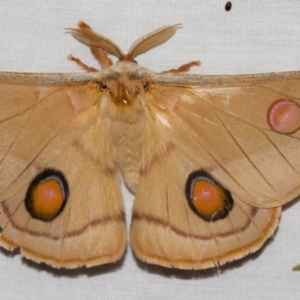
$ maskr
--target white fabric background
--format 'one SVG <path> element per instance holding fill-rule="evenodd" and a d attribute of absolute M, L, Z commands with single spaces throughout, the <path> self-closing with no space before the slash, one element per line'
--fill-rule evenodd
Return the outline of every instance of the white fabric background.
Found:
<path fill-rule="evenodd" d="M 97 66 L 86 47 L 64 32 L 64 28 L 76 26 L 77 21 L 84 20 L 100 33 L 111 38 L 126 51 L 134 40 L 144 34 L 162 25 L 184 22 L 184 25 L 170 41 L 136 58 L 140 64 L 153 70 L 160 71 L 176 67 L 186 62 L 197 59 L 202 60 L 202 67 L 191 70 L 195 73 L 229 74 L 300 70 L 300 0 L 286 1 L 232 0 L 233 6 L 231 12 L 226 12 L 224 8 L 226 1 L 175 0 L 129 1 L 104 0 L 82 1 L 77 0 L 55 1 L 10 1 L 0 0 L 0 26 L 1 30 L 0 51 L 0 70 L 11 71 L 54 72 L 78 71 L 78 67 L 65 58 L 71 53 L 80 58 L 89 65 Z M 135 259 L 129 246 L 123 261 L 117 264 L 88 269 L 70 270 L 56 270 L 24 260 L 17 254 L 12 255 L 2 249 L 0 253 L 0 299 L 180 299 L 299 299 L 300 285 L 300 273 L 291 272 L 291 267 L 300 261 L 300 204 L 295 202 L 286 206 L 278 231 L 261 251 L 245 259 L 214 270 L 198 271 L 178 271 L 142 264 Z M 128 222 L 133 200 L 133 196 L 123 189 Z"/>

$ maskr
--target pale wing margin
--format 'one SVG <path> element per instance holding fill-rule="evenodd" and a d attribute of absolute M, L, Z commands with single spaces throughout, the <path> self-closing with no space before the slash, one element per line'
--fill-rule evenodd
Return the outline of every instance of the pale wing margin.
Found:
<path fill-rule="evenodd" d="M 94 80 L 98 80 L 101 75 L 101 72 L 83 72 L 61 73 L 29 73 L 23 72 L 25 73 L 19 72 L 0 72 L 0 83 L 18 84 L 25 85 L 23 84 L 29 85 L 33 85 L 37 86 L 44 85 L 54 85 L 77 84 L 81 84 L 88 83 Z"/>

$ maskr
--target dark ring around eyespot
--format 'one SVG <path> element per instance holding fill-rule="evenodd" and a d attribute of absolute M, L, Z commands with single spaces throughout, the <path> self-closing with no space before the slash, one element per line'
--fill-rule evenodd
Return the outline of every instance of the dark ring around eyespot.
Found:
<path fill-rule="evenodd" d="M 45 222 L 49 222 L 55 219 L 63 210 L 67 202 L 69 195 L 69 188 L 68 183 L 64 175 L 61 171 L 54 169 L 48 168 L 36 175 L 36 176 L 31 182 L 28 188 L 25 198 L 25 206 L 30 215 L 34 218 Z"/>
<path fill-rule="evenodd" d="M 222 219 L 226 218 L 232 209 L 234 204 L 231 193 L 227 190 L 205 170 L 197 170 L 189 174 L 186 182 L 185 193 L 189 205 L 194 213 L 202 219 L 207 222 L 213 222 Z"/>

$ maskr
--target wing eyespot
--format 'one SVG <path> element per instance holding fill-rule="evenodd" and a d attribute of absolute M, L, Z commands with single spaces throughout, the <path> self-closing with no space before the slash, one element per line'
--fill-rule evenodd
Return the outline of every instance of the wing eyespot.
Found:
<path fill-rule="evenodd" d="M 300 127 L 300 108 L 298 104 L 291 100 L 287 99 L 278 99 L 271 104 L 267 113 L 267 121 L 270 127 L 275 131 L 279 133 L 284 133 L 288 134 L 297 131 Z"/>
<path fill-rule="evenodd" d="M 49 222 L 55 219 L 63 210 L 66 204 L 67 200 L 69 196 L 69 188 L 67 180 L 62 172 L 54 169 L 47 168 L 38 174 L 36 176 L 31 182 L 28 188 L 25 199 L 25 206 L 30 215 L 34 218 L 45 222 Z"/>
<path fill-rule="evenodd" d="M 232 209 L 234 204 L 231 193 L 227 190 L 210 175 L 210 174 L 203 170 L 198 170 L 189 174 L 188 178 L 186 182 L 186 187 L 185 191 L 186 197 L 191 208 L 200 218 L 207 222 L 213 222 L 222 219 L 226 218 Z"/>

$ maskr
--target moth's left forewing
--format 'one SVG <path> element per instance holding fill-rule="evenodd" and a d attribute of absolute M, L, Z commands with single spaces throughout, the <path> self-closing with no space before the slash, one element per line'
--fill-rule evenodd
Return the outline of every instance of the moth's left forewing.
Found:
<path fill-rule="evenodd" d="M 126 241 L 126 233 L 123 207 L 119 184 L 119 173 L 113 153 L 111 140 L 103 125 L 99 101 L 100 95 L 91 75 L 90 82 L 71 81 L 62 83 L 62 77 L 56 84 L 55 77 L 38 75 L 32 82 L 24 82 L 24 78 L 0 81 L 0 101 L 1 105 L 0 120 L 0 134 L 2 138 L 0 149 L 0 193 L 0 208 L 1 212 L 0 223 L 2 230 L 0 242 L 2 246 L 8 249 L 20 248 L 23 255 L 38 262 L 46 262 L 55 267 L 68 267 L 89 266 L 116 261 L 123 255 Z M 25 204 L 30 185 L 34 182 L 34 178 L 39 178 L 33 186 L 34 191 L 46 180 L 54 179 L 61 184 L 64 194 L 68 194 L 63 210 L 51 219 L 45 220 L 43 216 L 35 215 L 35 210 Z"/>
<path fill-rule="evenodd" d="M 269 107 L 277 100 L 285 98 L 298 102 L 299 73 L 275 77 L 271 74 L 265 78 L 248 76 L 219 78 L 215 79 L 186 75 L 165 75 L 163 80 L 152 85 L 148 94 L 151 110 L 155 117 L 150 127 L 165 142 L 153 149 L 141 171 L 139 184 L 133 209 L 133 220 L 131 228 L 131 238 L 134 250 L 142 260 L 170 267 L 185 268 L 206 268 L 239 258 L 260 248 L 267 238 L 271 236 L 277 226 L 282 204 L 293 199 L 300 193 L 299 166 L 297 155 L 300 144 L 298 131 L 291 134 L 280 134 L 270 128 L 267 118 Z M 193 189 L 191 182 L 207 182 L 217 186 L 218 193 L 230 193 L 233 203 L 224 207 L 224 214 L 218 219 L 213 213 L 210 221 L 200 216 L 203 212 L 195 212 L 188 203 L 187 190 Z M 167 76 L 170 83 L 164 82 Z"/>
<path fill-rule="evenodd" d="M 300 146 L 299 138 L 300 134 L 299 130 L 289 134 L 278 133 L 271 129 L 268 120 L 268 112 L 272 104 L 281 99 L 287 99 L 299 104 L 300 86 L 299 88 L 300 76 L 298 72 L 241 76 L 228 77 L 223 78 L 199 86 L 181 87 L 177 93 L 182 95 L 163 97 L 166 101 L 165 106 L 171 108 L 171 112 L 166 114 L 167 119 L 169 114 L 169 122 L 174 129 L 174 139 L 187 151 L 201 151 L 197 156 L 195 152 L 189 154 L 206 168 L 227 187 L 239 195 L 245 202 L 260 207 L 270 207 L 279 206 L 298 196 L 300 192 L 300 165 L 297 152 Z M 190 142 L 184 144 L 180 142 L 184 134 Z M 167 86 L 167 90 L 171 91 L 173 87 Z M 189 146 L 194 143 L 193 147 Z"/>

